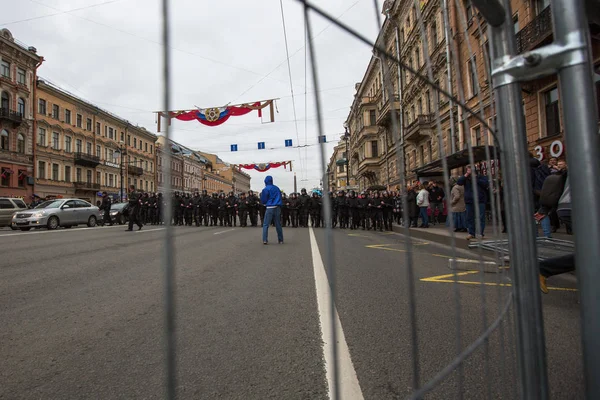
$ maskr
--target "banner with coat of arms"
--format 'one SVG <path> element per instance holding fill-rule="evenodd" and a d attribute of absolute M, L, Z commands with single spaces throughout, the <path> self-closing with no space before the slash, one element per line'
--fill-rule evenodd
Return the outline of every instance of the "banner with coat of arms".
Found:
<path fill-rule="evenodd" d="M 284 161 L 282 162 L 259 163 L 245 164 L 238 164 L 234 166 L 241 169 L 254 170 L 261 172 L 265 172 L 272 168 L 278 168 L 283 166 L 286 170 L 289 164 L 290 170 L 292 172 L 292 161 Z"/>
<path fill-rule="evenodd" d="M 191 121 L 195 120 L 207 126 L 218 126 L 224 123 L 231 117 L 245 115 L 253 111 L 258 111 L 258 117 L 262 119 L 262 112 L 266 107 L 270 107 L 270 122 L 274 122 L 274 99 L 269 100 L 237 105 L 226 106 L 222 107 L 200 108 L 189 110 L 171 111 L 167 113 L 159 112 L 160 117 L 168 118 L 169 122 L 173 118 L 182 121 Z M 158 131 L 160 132 L 160 118 L 158 119 L 159 125 Z"/>

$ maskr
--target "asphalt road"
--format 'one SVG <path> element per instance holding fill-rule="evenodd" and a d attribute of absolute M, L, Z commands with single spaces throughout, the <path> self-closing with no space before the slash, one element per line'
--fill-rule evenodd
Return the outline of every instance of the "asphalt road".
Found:
<path fill-rule="evenodd" d="M 0 264 L 0 399 L 164 399 L 163 282 L 161 255 L 163 229 L 147 225 L 141 232 L 123 232 L 124 227 L 74 228 L 69 230 L 24 232 L 0 231 L 3 251 Z M 328 383 L 326 370 L 333 365 L 324 357 L 318 299 L 312 253 L 325 257 L 324 231 L 314 230 L 319 251 L 313 253 L 308 229 L 285 229 L 285 245 L 262 246 L 259 228 L 216 228 L 176 227 L 176 266 L 178 394 L 185 399 L 327 399 Z M 452 284 L 447 260 L 454 255 L 449 248 L 418 241 L 412 252 L 415 296 L 416 324 L 411 324 L 406 247 L 398 234 L 335 230 L 334 239 L 336 307 L 352 362 L 344 361 L 354 372 L 365 399 L 393 399 L 409 397 L 414 383 L 412 326 L 418 338 L 418 384 L 424 385 L 457 357 L 459 336 L 462 350 L 472 343 L 498 315 L 510 290 L 501 274 L 464 273 L 459 284 Z M 476 349 L 459 370 L 455 370 L 425 398 L 454 399 L 459 389 L 465 399 L 516 398 L 514 326 L 511 312 L 486 343 Z M 543 298 L 551 396 L 560 399 L 583 398 L 578 304 L 576 291 L 554 290 Z M 548 285 L 560 288 L 576 287 L 569 276 L 550 279 Z M 459 256 L 477 259 L 475 252 Z M 457 318 L 457 292 L 460 311 Z"/>

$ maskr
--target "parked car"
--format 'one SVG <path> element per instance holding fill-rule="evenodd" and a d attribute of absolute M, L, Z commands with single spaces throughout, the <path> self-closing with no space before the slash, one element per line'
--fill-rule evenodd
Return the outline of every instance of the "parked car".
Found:
<path fill-rule="evenodd" d="M 110 214 L 113 223 L 117 223 L 123 225 L 128 223 L 128 203 L 115 203 L 117 204 L 112 204 Z"/>
<path fill-rule="evenodd" d="M 99 209 L 86 201 L 79 199 L 57 199 L 43 202 L 33 209 L 15 213 L 12 219 L 12 227 L 27 231 L 33 228 L 39 228 L 46 227 L 52 230 L 60 226 L 68 228 L 82 224 L 86 224 L 90 227 L 94 227 L 101 218 Z"/>
<path fill-rule="evenodd" d="M 0 198 L 0 227 L 11 226 L 12 216 L 17 212 L 28 208 L 26 204 L 22 199 L 16 198 Z"/>

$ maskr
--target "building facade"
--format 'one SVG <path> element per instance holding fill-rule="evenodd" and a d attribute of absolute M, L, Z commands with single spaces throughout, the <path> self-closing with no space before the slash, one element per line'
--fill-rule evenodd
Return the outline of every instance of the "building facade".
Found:
<path fill-rule="evenodd" d="M 351 176 L 355 176 L 360 189 L 376 186 L 385 186 L 389 189 L 397 189 L 400 183 L 398 151 L 403 156 L 406 181 L 417 179 L 418 170 L 446 155 L 466 149 L 469 143 L 473 146 L 494 145 L 492 133 L 474 117 L 452 103 L 409 71 L 384 61 L 375 53 L 370 59 L 363 80 L 356 85 L 356 93 L 346 123 L 350 133 Z M 433 0 L 422 0 L 418 11 L 411 0 L 386 0 L 382 11 L 386 17 L 376 43 L 401 59 L 416 72 L 425 76 L 429 74 L 427 59 L 431 60 L 431 72 L 437 85 L 464 99 L 468 107 L 494 128 L 496 119 L 488 70 L 489 66 L 487 27 L 468 2 L 449 2 L 448 16 L 451 35 L 450 43 L 446 43 L 446 32 L 441 2 Z M 552 156 L 565 157 L 565 148 L 559 85 L 555 75 L 523 85 L 523 102 L 529 149 L 542 162 Z M 516 40 L 519 54 L 549 43 L 552 39 L 551 11 L 548 0 L 512 0 L 512 6 Z M 594 60 L 596 93 L 600 92 L 600 27 L 592 25 L 592 50 Z M 393 114 L 397 117 L 398 132 L 393 132 Z M 419 17 L 423 22 L 423 31 Z"/>
<path fill-rule="evenodd" d="M 153 191 L 156 185 L 155 178 L 155 136 L 142 128 L 133 126 L 128 122 L 40 78 L 37 82 L 36 99 L 36 117 L 37 127 L 35 147 L 35 191 L 40 197 L 55 196 L 80 198 L 94 203 L 100 199 L 100 192 L 105 191 L 116 200 L 126 199 L 127 185 L 133 184 L 139 189 Z"/>
<path fill-rule="evenodd" d="M 179 143 L 171 141 L 170 146 L 172 160 L 171 164 L 172 190 L 187 193 L 192 193 L 205 190 L 209 193 L 216 193 L 233 191 L 237 193 L 250 190 L 250 176 L 225 163 L 217 155 L 193 150 Z M 157 145 L 159 150 L 157 162 L 159 166 L 158 176 L 159 191 L 164 192 L 164 186 L 163 182 L 164 176 L 164 152 L 167 147 L 165 137 L 159 135 Z"/>
<path fill-rule="evenodd" d="M 348 175 L 349 160 L 347 156 L 348 143 L 342 138 L 334 148 L 328 164 L 328 183 L 329 185 L 328 190 L 331 192 L 335 192 L 341 190 L 346 191 L 355 189 L 352 178 L 350 182 Z"/>
<path fill-rule="evenodd" d="M 210 175 L 207 175 L 209 188 L 209 191 L 218 192 L 223 192 L 227 193 L 231 191 L 237 194 L 249 191 L 251 186 L 250 183 L 252 178 L 248 174 L 235 168 L 231 165 L 226 163 L 215 154 L 200 152 L 211 164 Z"/>
<path fill-rule="evenodd" d="M 34 148 L 33 143 L 35 121 L 34 114 L 34 98 L 37 69 L 43 62 L 43 58 L 37 55 L 35 48 L 23 45 L 16 41 L 8 29 L 0 29 L 0 185 L 0 197 L 22 197 L 29 203 L 34 192 L 33 179 L 34 170 L 33 159 Z"/>

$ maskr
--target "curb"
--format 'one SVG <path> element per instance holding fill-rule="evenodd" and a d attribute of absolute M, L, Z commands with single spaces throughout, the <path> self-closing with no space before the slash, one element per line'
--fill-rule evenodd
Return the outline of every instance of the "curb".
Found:
<path fill-rule="evenodd" d="M 443 245 L 450 246 L 452 245 L 452 237 L 450 236 L 439 234 L 434 230 L 419 228 L 410 228 L 411 237 L 424 240 L 438 243 Z M 455 241 L 457 249 L 458 248 L 469 250 L 468 246 L 470 242 L 466 238 L 455 236 Z M 393 231 L 397 233 L 404 234 L 405 232 L 405 228 L 395 225 L 393 225 Z"/>

